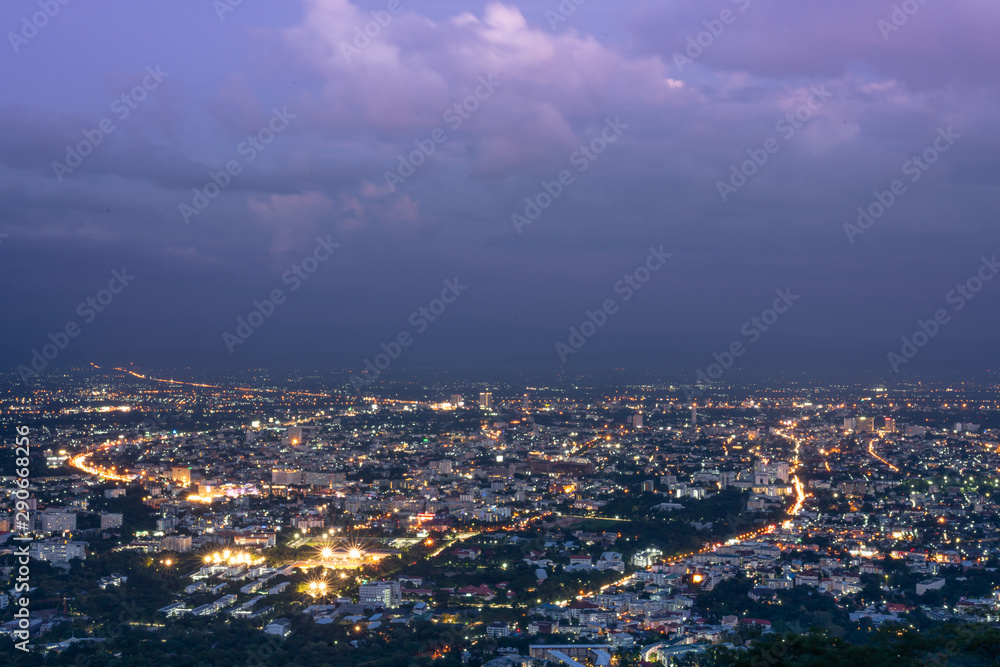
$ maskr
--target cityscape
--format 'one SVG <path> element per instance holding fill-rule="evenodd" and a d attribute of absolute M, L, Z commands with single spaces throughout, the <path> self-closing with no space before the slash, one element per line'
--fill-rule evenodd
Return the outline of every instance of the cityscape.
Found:
<path fill-rule="evenodd" d="M 357 395 L 315 379 L 286 391 L 278 378 L 224 376 L 188 382 L 131 369 L 90 366 L 69 370 L 47 388 L 4 402 L 3 429 L 18 429 L 21 451 L 3 460 L 8 482 L 29 468 L 30 494 L 11 493 L 0 516 L 10 589 L 0 599 L 8 620 L 0 628 L 9 642 L 28 641 L 39 664 L 111 658 L 200 665 L 293 660 L 303 664 L 431 664 L 528 665 L 751 664 L 792 636 L 805 637 L 816 654 L 846 650 L 940 656 L 944 649 L 989 663 L 990 638 L 1000 617 L 1000 420 L 994 387 L 967 383 L 878 386 L 763 385 L 487 386 L 447 381 Z M 18 621 L 19 598 L 31 601 L 27 627 Z M 920 639 L 935 633 L 951 642 L 925 646 Z"/>
<path fill-rule="evenodd" d="M 1000 283 L 1000 4 L 995 0 L 433 0 L 10 0 L 0 3 L 0 420 L 0 667 L 1000 667 Z"/>

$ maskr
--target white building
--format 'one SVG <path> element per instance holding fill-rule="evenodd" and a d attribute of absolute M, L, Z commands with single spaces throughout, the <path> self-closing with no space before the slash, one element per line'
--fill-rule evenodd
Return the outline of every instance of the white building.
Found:
<path fill-rule="evenodd" d="M 77 526 L 77 517 L 76 513 L 70 512 L 63 508 L 47 508 L 41 515 L 41 528 L 42 532 L 59 532 L 76 530 Z"/>
<path fill-rule="evenodd" d="M 48 541 L 32 542 L 29 547 L 29 554 L 31 558 L 56 563 L 66 564 L 73 558 L 85 559 L 87 543 L 67 540 L 50 540 Z"/>
<path fill-rule="evenodd" d="M 359 600 L 361 604 L 366 604 L 378 607 L 393 608 L 401 606 L 401 587 L 398 581 L 377 581 L 362 584 L 359 589 Z"/>

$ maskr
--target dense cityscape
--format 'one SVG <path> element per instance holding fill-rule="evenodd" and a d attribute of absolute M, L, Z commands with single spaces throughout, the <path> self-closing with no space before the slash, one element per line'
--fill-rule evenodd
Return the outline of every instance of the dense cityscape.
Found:
<path fill-rule="evenodd" d="M 106 664 L 127 653 L 136 664 L 356 664 L 529 665 L 750 664 L 776 651 L 863 651 L 929 658 L 948 650 L 973 664 L 991 664 L 1000 612 L 1000 486 L 1000 417 L 993 387 L 963 383 L 920 383 L 892 386 L 589 386 L 580 379 L 567 387 L 387 382 L 361 394 L 326 388 L 320 378 L 223 377 L 190 379 L 92 365 L 48 377 L 44 388 L 13 390 L 0 407 L 1 426 L 20 447 L 6 451 L 0 521 L 3 539 L 2 642 L 32 648 L 11 664 Z"/>
<path fill-rule="evenodd" d="M 10 0 L 0 3 L 0 303 L 0 667 L 1000 667 L 1000 40 L 999 0 L 614 0 L 282 0 Z"/>

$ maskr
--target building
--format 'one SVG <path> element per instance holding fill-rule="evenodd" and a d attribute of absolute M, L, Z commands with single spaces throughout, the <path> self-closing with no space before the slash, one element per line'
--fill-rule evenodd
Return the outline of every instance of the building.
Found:
<path fill-rule="evenodd" d="M 480 409 L 484 410 L 488 410 L 492 409 L 493 405 L 493 396 L 491 392 L 481 392 L 479 399 L 479 405 Z"/>
<path fill-rule="evenodd" d="M 631 421 L 633 427 L 639 429 L 643 428 L 643 416 L 642 412 L 638 412 L 638 413 L 632 416 Z"/>
<path fill-rule="evenodd" d="M 292 426 L 287 429 L 286 438 L 287 443 L 294 446 L 304 443 L 304 434 L 302 426 Z"/>
<path fill-rule="evenodd" d="M 171 551 L 181 553 L 191 552 L 192 546 L 192 537 L 185 535 L 171 535 L 163 538 L 161 545 L 162 551 Z"/>
<path fill-rule="evenodd" d="M 122 527 L 123 523 L 123 515 L 120 513 L 108 513 L 102 512 L 100 516 L 100 529 L 105 530 Z"/>
<path fill-rule="evenodd" d="M 104 496 L 106 499 L 123 498 L 126 496 L 126 489 L 122 488 L 104 489 Z"/>
<path fill-rule="evenodd" d="M 178 524 L 178 517 L 171 515 L 170 515 L 157 519 L 156 528 L 157 531 L 163 533 L 170 533 L 174 531 Z"/>
<path fill-rule="evenodd" d="M 511 629 L 509 624 L 501 621 L 495 621 L 485 628 L 487 636 L 496 638 L 497 637 L 508 637 L 511 633 Z"/>
<path fill-rule="evenodd" d="M 171 468 L 171 480 L 176 483 L 188 486 L 192 484 L 191 468 L 186 467 L 175 466 Z"/>
<path fill-rule="evenodd" d="M 42 560 L 57 564 L 68 564 L 70 560 L 75 558 L 86 559 L 86 549 L 87 543 L 68 540 L 47 540 L 43 541 L 33 542 L 29 545 L 29 556 L 36 560 Z"/>
<path fill-rule="evenodd" d="M 286 637 L 291 633 L 292 629 L 290 620 L 285 618 L 280 618 L 266 625 L 263 631 L 267 634 L 276 635 L 280 637 Z"/>
<path fill-rule="evenodd" d="M 316 472 L 301 472 L 301 483 L 312 486 L 319 486 L 328 487 L 333 486 L 334 478 L 332 473 Z"/>
<path fill-rule="evenodd" d="M 364 605 L 370 605 L 382 608 L 393 608 L 401 606 L 401 587 L 398 581 L 376 581 L 362 584 L 359 589 L 359 602 Z"/>
<path fill-rule="evenodd" d="M 234 544 L 237 546 L 251 546 L 268 548 L 276 546 L 276 533 L 272 532 L 265 532 L 263 533 L 253 533 L 238 535 L 234 537 Z"/>
<path fill-rule="evenodd" d="M 70 512 L 63 508 L 47 508 L 41 515 L 41 528 L 42 532 L 59 532 L 76 530 L 77 526 L 77 517 L 76 513 Z"/>
<path fill-rule="evenodd" d="M 279 484 L 283 485 L 298 484 L 302 484 L 302 472 L 298 470 L 286 469 L 272 469 L 272 484 Z"/>

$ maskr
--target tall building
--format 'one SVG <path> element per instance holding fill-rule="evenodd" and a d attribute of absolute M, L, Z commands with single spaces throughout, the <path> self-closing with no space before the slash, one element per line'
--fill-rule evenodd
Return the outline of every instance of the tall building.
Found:
<path fill-rule="evenodd" d="M 29 556 L 33 559 L 65 564 L 74 558 L 85 559 L 87 542 L 76 542 L 68 540 L 48 540 L 32 542 L 29 546 Z"/>
<path fill-rule="evenodd" d="M 66 511 L 66 508 L 47 508 L 41 515 L 41 528 L 42 532 L 59 532 L 76 530 L 77 526 L 77 517 L 76 513 Z"/>
<path fill-rule="evenodd" d="M 181 553 L 186 553 L 191 551 L 192 547 L 192 537 L 187 535 L 171 535 L 163 538 L 161 545 L 162 551 L 171 551 Z"/>
<path fill-rule="evenodd" d="M 175 482 L 187 486 L 191 485 L 191 471 L 189 467 L 175 466 L 171 468 L 171 479 Z"/>
<path fill-rule="evenodd" d="M 884 425 L 883 430 L 889 433 L 894 433 L 896 430 L 895 422 L 893 418 L 889 417 L 884 417 Z"/>
<path fill-rule="evenodd" d="M 299 426 L 292 426 L 287 429 L 286 437 L 287 443 L 293 445 L 293 446 L 302 444 L 304 441 L 304 435 L 303 428 Z"/>
<path fill-rule="evenodd" d="M 361 585 L 359 589 L 359 601 L 361 604 L 384 608 L 393 608 L 401 606 L 401 587 L 399 581 L 376 581 L 367 583 Z"/>
<path fill-rule="evenodd" d="M 463 397 L 459 394 L 454 394 L 450 396 L 449 401 L 450 404 L 455 407 L 464 407 L 464 401 Z"/>
<path fill-rule="evenodd" d="M 272 484 L 278 484 L 285 485 L 302 483 L 302 472 L 298 470 L 286 469 L 272 469 Z"/>
<path fill-rule="evenodd" d="M 333 485 L 333 474 L 324 472 L 313 472 L 303 471 L 301 475 L 301 483 L 312 486 L 319 486 L 328 487 Z"/>
<path fill-rule="evenodd" d="M 100 527 L 102 530 L 121 527 L 123 524 L 123 513 L 110 513 L 102 512 L 100 515 Z"/>
<path fill-rule="evenodd" d="M 697 404 L 695 400 L 692 405 L 691 422 L 692 426 L 697 426 Z"/>
<path fill-rule="evenodd" d="M 156 531 L 164 533 L 170 533 L 175 530 L 179 522 L 177 517 L 173 515 L 168 515 L 161 518 L 157 519 L 156 526 Z"/>
<path fill-rule="evenodd" d="M 493 397 L 491 392 L 480 392 L 479 403 L 480 409 L 485 410 L 492 409 L 493 405 Z"/>
<path fill-rule="evenodd" d="M 643 416 L 642 412 L 638 412 L 637 414 L 633 415 L 632 420 L 632 424 L 634 428 L 643 428 Z"/>

